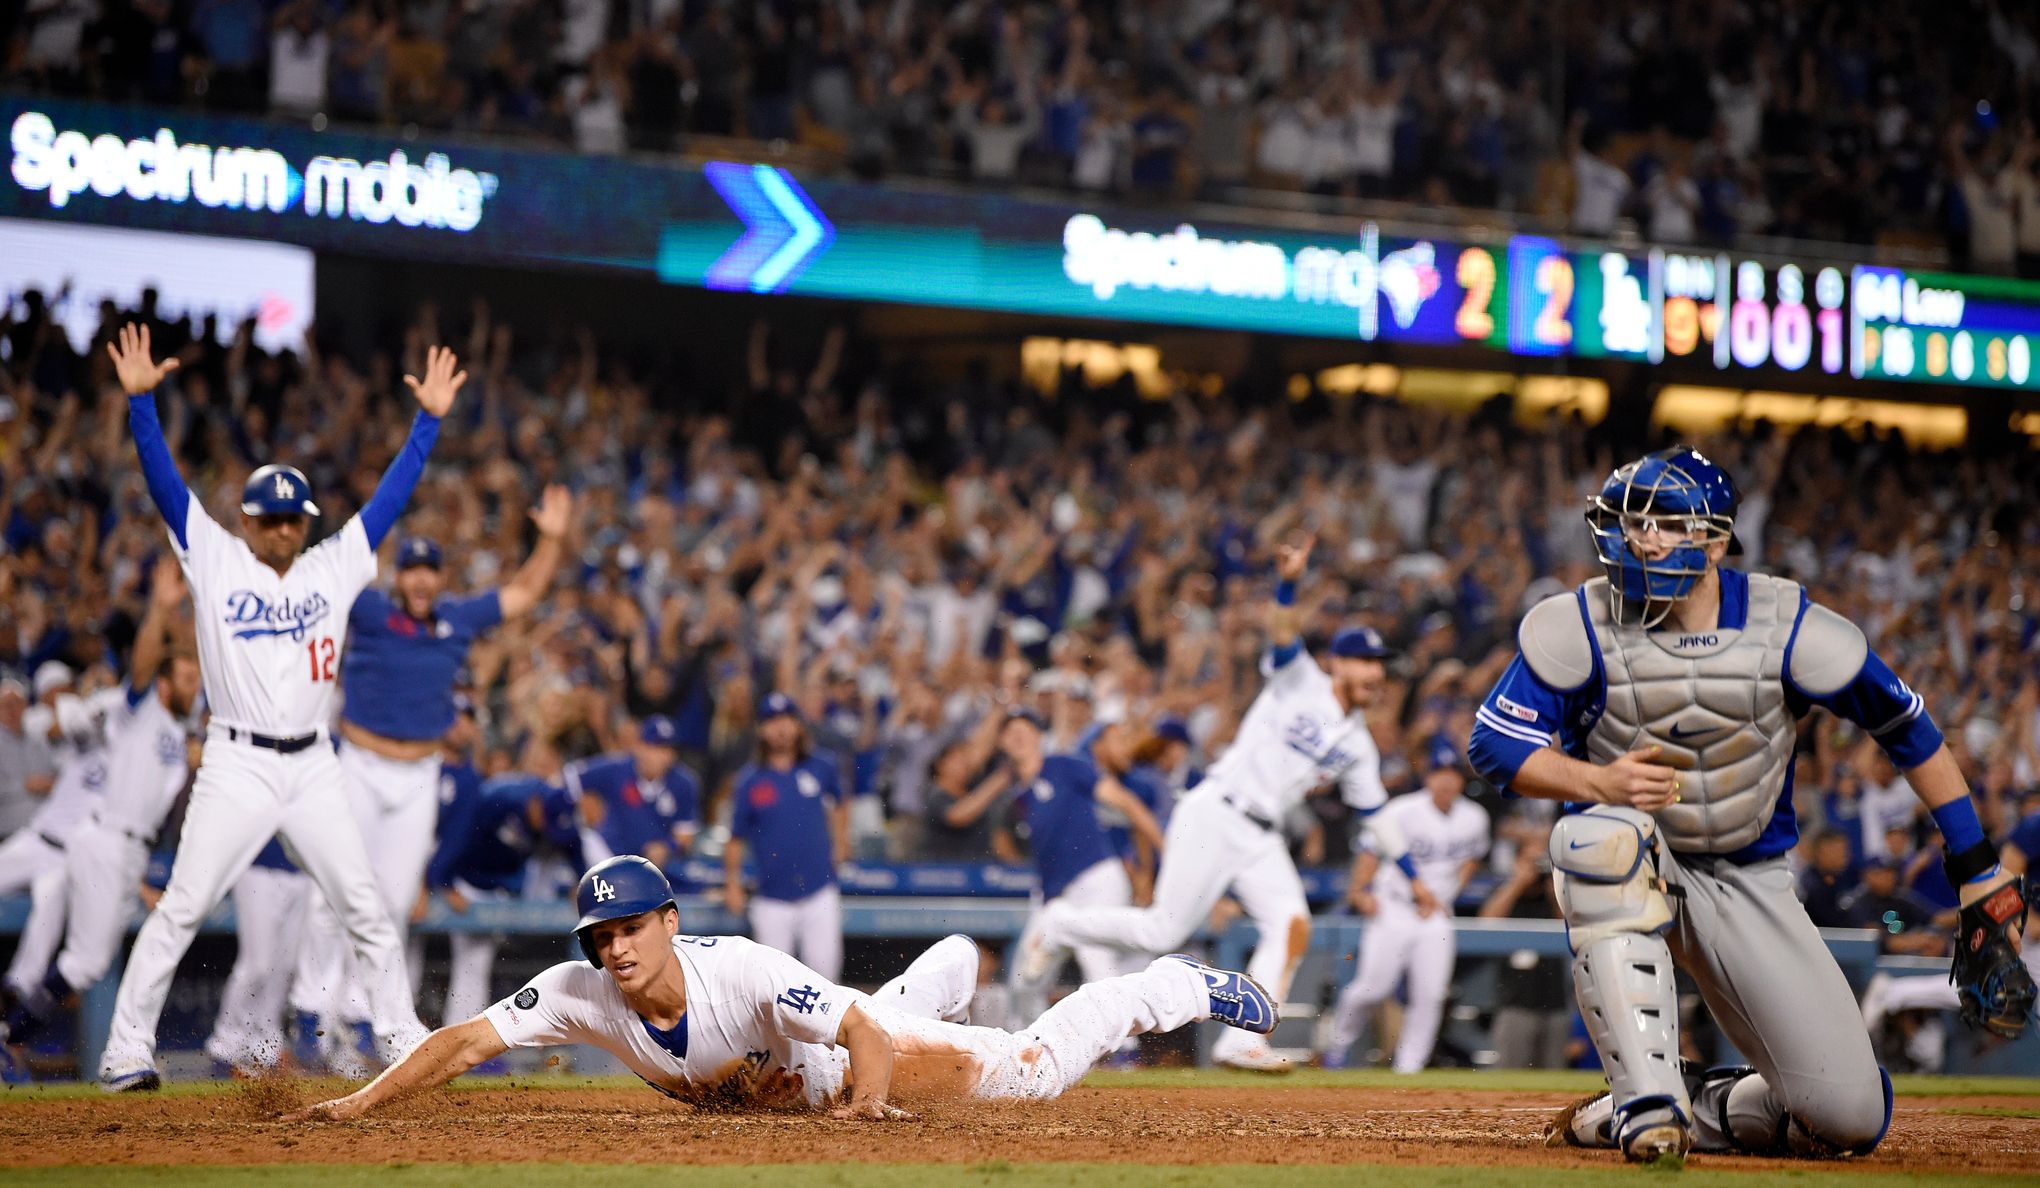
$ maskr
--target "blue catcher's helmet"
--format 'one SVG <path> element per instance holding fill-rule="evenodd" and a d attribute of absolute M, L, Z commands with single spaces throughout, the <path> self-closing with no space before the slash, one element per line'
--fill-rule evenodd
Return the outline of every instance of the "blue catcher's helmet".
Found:
<path fill-rule="evenodd" d="M 1649 627 L 1665 619 L 1674 603 L 1688 594 L 1709 569 L 1706 545 L 1725 539 L 1734 553 L 1740 551 L 1731 531 L 1739 500 L 1733 483 L 1725 471 L 1691 447 L 1679 446 L 1649 454 L 1614 471 L 1589 503 L 1586 516 L 1595 546 L 1609 581 L 1613 611 L 1618 622 Z M 1672 543 L 1662 556 L 1647 559 L 1636 551 L 1638 543 L 1659 534 Z"/>
<path fill-rule="evenodd" d="M 294 514 L 316 517 L 321 512 L 312 499 L 312 490 L 306 476 L 296 468 L 282 464 L 273 463 L 259 467 L 245 481 L 240 509 L 244 515 L 263 515 Z"/>
<path fill-rule="evenodd" d="M 596 923 L 628 918 L 669 906 L 677 906 L 675 895 L 665 875 L 649 859 L 633 854 L 615 856 L 588 869 L 576 889 L 576 908 L 580 915 L 574 933 L 590 963 L 600 968 L 603 962 L 589 932 Z"/>

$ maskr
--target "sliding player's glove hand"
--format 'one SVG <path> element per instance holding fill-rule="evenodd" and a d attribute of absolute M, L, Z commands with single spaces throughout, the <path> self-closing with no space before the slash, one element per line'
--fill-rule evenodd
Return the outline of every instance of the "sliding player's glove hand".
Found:
<path fill-rule="evenodd" d="M 1974 884 L 1961 884 L 1959 922 L 1950 975 L 1958 990 L 1961 1018 L 1965 1024 L 2011 1039 L 2021 1036 L 2033 1012 L 2037 989 L 2032 976 L 2021 960 L 2020 939 L 2029 908 L 2024 878 L 2003 872 Z"/>

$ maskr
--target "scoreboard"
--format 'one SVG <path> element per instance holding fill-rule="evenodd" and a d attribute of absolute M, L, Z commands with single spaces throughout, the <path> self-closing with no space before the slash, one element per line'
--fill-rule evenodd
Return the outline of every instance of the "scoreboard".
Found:
<path fill-rule="evenodd" d="M 1867 266 L 1854 269 L 1851 318 L 1852 372 L 1856 377 L 2029 389 L 2037 387 L 2033 356 L 2040 347 L 2040 300 L 2035 300 L 2036 285 L 2000 279 L 1917 272 Z"/>

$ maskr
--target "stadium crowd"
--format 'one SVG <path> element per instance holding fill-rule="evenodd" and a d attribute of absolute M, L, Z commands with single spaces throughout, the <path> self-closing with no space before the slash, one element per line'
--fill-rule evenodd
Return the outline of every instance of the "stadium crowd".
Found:
<path fill-rule="evenodd" d="M 1717 242 L 1743 233 L 1854 242 L 1946 243 L 1957 260 L 1988 271 L 2040 270 L 2040 195 L 2031 131 L 2040 120 L 2040 12 L 2009 0 L 1928 6 L 1903 0 L 1749 0 L 1696 7 L 1623 0 L 1523 6 L 1498 0 L 1062 0 L 1013 3 L 850 0 L 683 4 L 676 0 L 33 0 L 0 7 L 0 77 L 59 93 L 554 139 L 586 152 L 669 151 L 697 135 L 801 143 L 868 175 L 891 171 L 1062 186 L 1152 200 L 1276 190 L 1522 212 L 1589 235 L 1611 234 L 1625 218 L 1658 243 Z"/>
<path fill-rule="evenodd" d="M 676 834 L 713 855 L 731 820 L 730 777 L 758 753 L 758 704 L 772 690 L 790 695 L 815 747 L 840 761 L 857 853 L 867 858 L 983 860 L 1018 856 L 1025 832 L 973 790 L 998 771 L 993 729 L 1016 704 L 1042 714 L 1054 749 L 1085 746 L 1109 772 L 1135 772 L 1161 815 L 1227 741 L 1255 692 L 1273 545 L 1299 531 L 1317 535 L 1317 560 L 1299 598 L 1312 641 L 1353 620 L 1378 628 L 1399 651 L 1391 695 L 1373 723 L 1390 791 L 1414 788 L 1437 753 L 1463 753 L 1475 708 L 1513 652 L 1513 623 L 1531 603 L 1596 573 L 1579 510 L 1614 462 L 1645 443 L 1618 440 L 1613 422 L 1519 430 L 1502 398 L 1468 418 L 1365 396 L 1261 404 L 1227 395 L 1142 399 L 1127 386 L 1091 391 L 1073 371 L 1053 394 L 1002 381 L 912 382 L 833 328 L 810 350 L 754 326 L 745 383 L 723 393 L 637 371 L 585 329 L 539 341 L 475 306 L 457 314 L 428 307 L 373 354 L 263 353 L 249 335 L 106 309 L 106 326 L 137 315 L 185 362 L 160 400 L 169 437 L 193 486 L 226 516 L 249 468 L 277 456 L 305 461 L 332 528 L 358 507 L 405 430 L 399 377 L 433 341 L 455 342 L 474 375 L 404 525 L 441 543 L 454 590 L 499 582 L 528 551 L 526 510 L 548 481 L 576 490 L 571 561 L 539 610 L 476 645 L 466 684 L 482 721 L 478 766 L 557 779 L 564 764 L 631 746 L 637 721 L 665 714 L 704 803 Z M 1994 838 L 2040 806 L 2040 548 L 2035 469 L 2024 454 L 1913 453 L 1896 437 L 1771 433 L 1761 426 L 1709 445 L 1744 485 L 1737 530 L 1751 564 L 1794 577 L 1865 628 L 1946 729 Z M 0 837 L 24 824 L 50 774 L 23 717 L 65 679 L 109 682 L 140 619 L 151 562 L 166 546 L 143 487 L 102 349 L 75 350 L 45 306 L 0 325 Z M 1796 781 L 1805 895 L 1819 924 L 1878 923 L 1898 952 L 1942 952 L 1952 893 L 1941 877 L 1937 833 L 1874 742 L 1825 717 L 1803 737 Z M 1548 805 L 1503 801 L 1476 784 L 1497 825 L 1486 887 L 1529 891 L 1538 880 Z M 1336 796 L 1323 796 L 1287 825 L 1305 866 L 1344 866 L 1354 830 Z"/>

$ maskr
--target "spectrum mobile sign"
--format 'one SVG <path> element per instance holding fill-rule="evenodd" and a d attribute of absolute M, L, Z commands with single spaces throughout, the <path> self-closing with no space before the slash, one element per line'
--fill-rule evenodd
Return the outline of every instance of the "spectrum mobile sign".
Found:
<path fill-rule="evenodd" d="M 165 126 L 151 136 L 131 138 L 61 127 L 46 113 L 33 109 L 16 115 L 10 128 L 10 177 L 21 189 L 43 194 L 52 208 L 61 208 L 88 192 L 101 198 L 179 204 L 190 202 L 209 209 L 289 212 L 369 223 L 469 231 L 479 225 L 499 182 L 495 174 L 456 167 L 445 152 L 428 152 L 416 161 L 402 149 L 391 150 L 387 157 L 365 161 L 346 156 L 316 155 L 299 167 L 277 149 L 247 145 L 190 143 Z"/>

